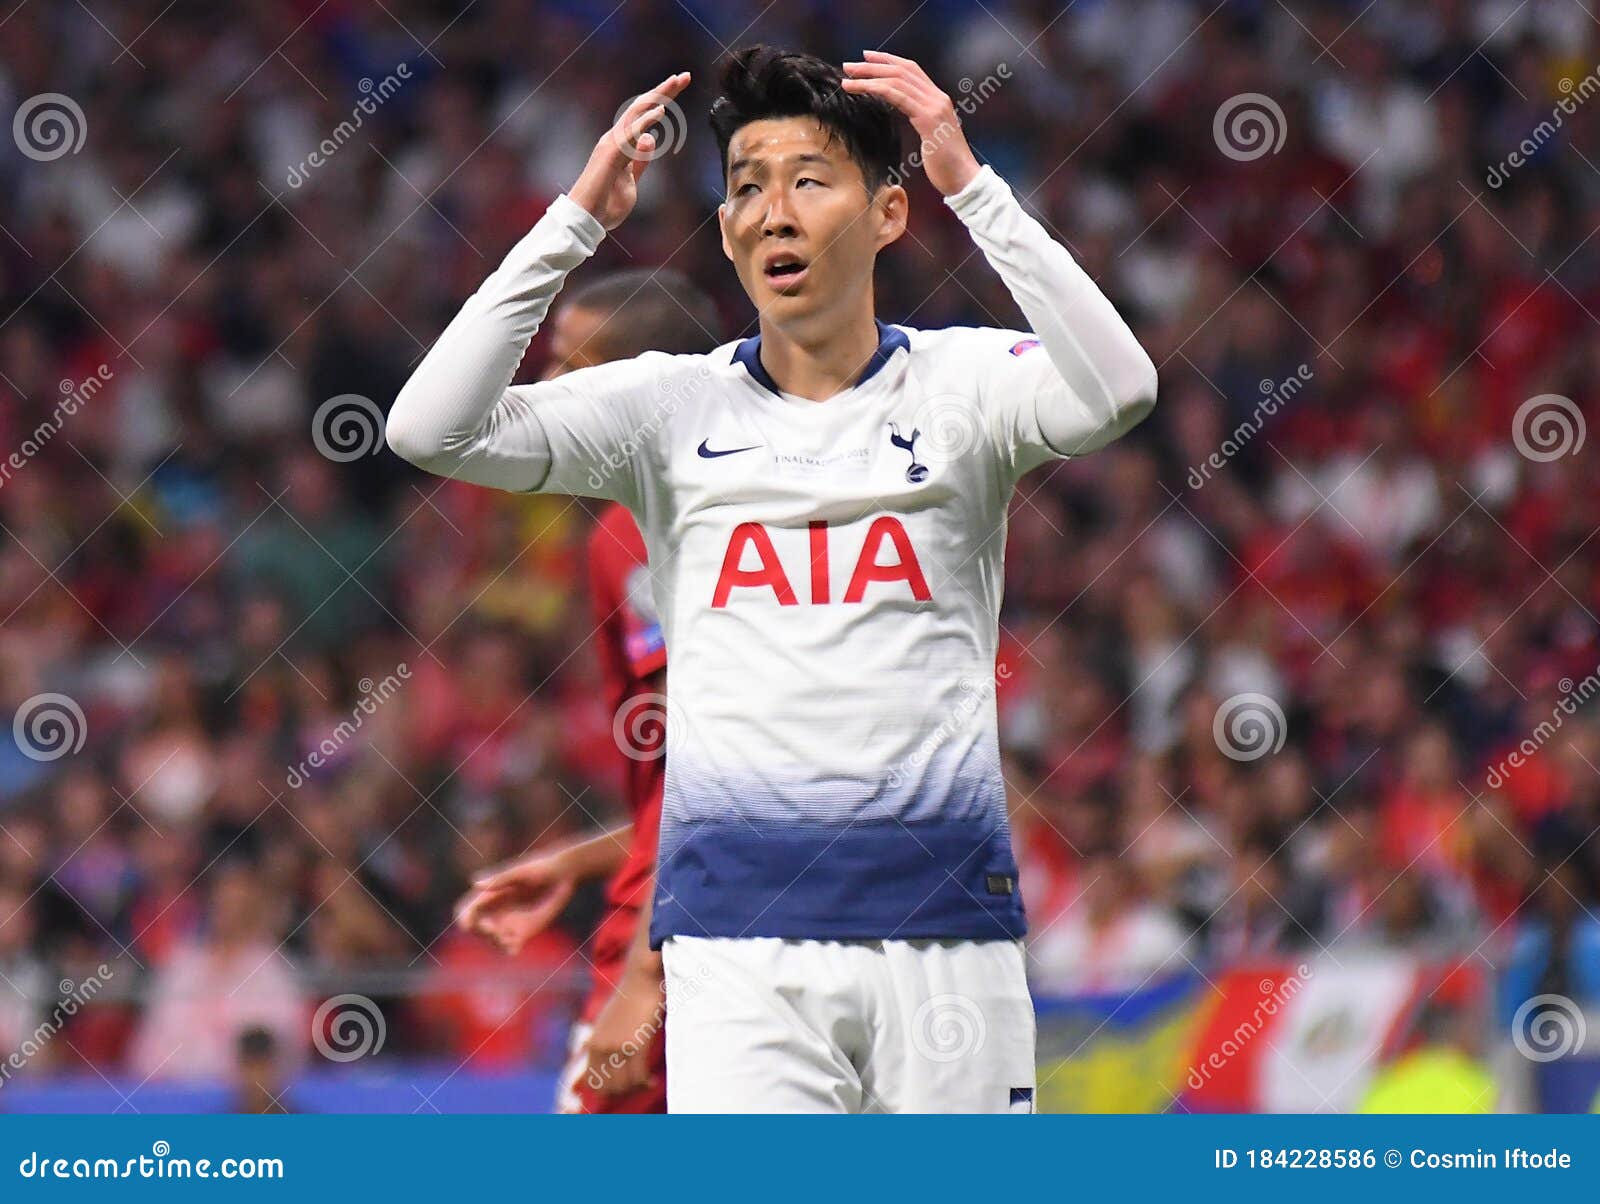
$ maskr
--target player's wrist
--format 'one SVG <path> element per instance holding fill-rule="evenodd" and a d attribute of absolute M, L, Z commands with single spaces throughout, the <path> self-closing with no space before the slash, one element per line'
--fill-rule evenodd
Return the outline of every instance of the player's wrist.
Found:
<path fill-rule="evenodd" d="M 944 196 L 944 200 L 960 217 L 966 217 L 976 210 L 997 184 L 1003 187 L 1003 183 L 991 167 L 977 162 L 974 155 L 974 168 L 959 189 Z"/>
<path fill-rule="evenodd" d="M 962 194 L 981 172 L 981 165 L 971 152 L 967 151 L 964 155 L 958 156 L 954 162 L 940 165 L 937 180 L 933 180 L 933 173 L 929 172 L 930 178 L 945 198 L 949 199 Z"/>
<path fill-rule="evenodd" d="M 651 957 L 634 956 L 629 958 L 624 965 L 622 978 L 627 994 L 644 999 L 664 997 L 665 991 L 664 975 L 659 955 Z"/>
<path fill-rule="evenodd" d="M 597 245 L 607 234 L 608 228 L 597 214 L 598 202 L 595 198 L 586 199 L 580 191 L 582 183 L 581 178 L 570 190 L 559 195 L 551 205 L 549 211 L 556 214 L 584 233 L 592 244 Z"/>

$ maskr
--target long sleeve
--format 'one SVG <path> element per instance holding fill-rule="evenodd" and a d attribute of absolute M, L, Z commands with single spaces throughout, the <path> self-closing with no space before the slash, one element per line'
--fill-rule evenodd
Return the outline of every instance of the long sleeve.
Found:
<path fill-rule="evenodd" d="M 387 419 L 386 438 L 392 451 L 425 471 L 512 491 L 541 488 L 551 470 L 552 445 L 536 413 L 542 388 L 510 389 L 510 381 L 568 273 L 592 254 L 604 236 L 604 228 L 587 212 L 563 193 L 461 309 L 400 391 Z"/>
<path fill-rule="evenodd" d="M 997 380 L 991 381 L 997 405 L 1028 408 L 1031 412 L 1015 414 L 1017 430 L 1043 437 L 1043 455 L 1074 456 L 1098 449 L 1130 430 L 1153 409 L 1157 385 L 1155 365 L 1111 303 L 1062 245 L 1020 205 L 1009 186 L 986 164 L 962 191 L 946 199 L 1016 300 L 1044 354 L 1026 354 L 1027 344 L 1013 343 L 1007 356 L 998 357 Z"/>

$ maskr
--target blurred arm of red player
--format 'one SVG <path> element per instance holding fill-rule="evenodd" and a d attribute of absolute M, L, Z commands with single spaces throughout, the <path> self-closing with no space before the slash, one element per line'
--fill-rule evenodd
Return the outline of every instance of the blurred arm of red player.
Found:
<path fill-rule="evenodd" d="M 566 907 L 578 885 L 588 880 L 611 877 L 625 861 L 633 835 L 631 823 L 588 837 L 536 851 L 516 862 L 475 875 L 471 889 L 460 900 L 455 908 L 456 925 L 463 931 L 482 935 L 494 941 L 506 954 L 516 954 L 527 941 L 550 926 Z"/>
<path fill-rule="evenodd" d="M 649 1052 L 652 1038 L 665 1023 L 666 1000 L 661 953 L 650 947 L 649 936 L 654 876 L 645 891 L 635 935 L 615 991 L 597 1016 L 587 1043 L 588 1062 L 583 1079 L 600 1095 L 624 1094 L 651 1084 L 652 1074 Z"/>

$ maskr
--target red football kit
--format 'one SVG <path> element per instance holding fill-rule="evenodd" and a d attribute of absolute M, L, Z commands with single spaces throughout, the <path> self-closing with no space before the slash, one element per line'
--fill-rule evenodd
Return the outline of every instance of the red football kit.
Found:
<path fill-rule="evenodd" d="M 591 949 L 594 980 L 574 1030 L 574 1058 L 564 1082 L 563 1108 L 590 1113 L 649 1113 L 666 1111 L 664 1033 L 654 1033 L 648 1055 L 655 1083 L 625 1095 L 602 1095 L 583 1081 L 583 1041 L 619 981 L 653 879 L 664 778 L 664 698 L 661 692 L 667 652 L 650 593 L 646 548 L 631 514 L 619 504 L 607 507 L 588 539 L 589 590 L 595 624 L 594 645 L 602 670 L 608 702 L 616 716 L 614 730 L 626 761 L 626 796 L 634 827 L 626 859 L 606 885 L 607 910 L 596 930 Z"/>

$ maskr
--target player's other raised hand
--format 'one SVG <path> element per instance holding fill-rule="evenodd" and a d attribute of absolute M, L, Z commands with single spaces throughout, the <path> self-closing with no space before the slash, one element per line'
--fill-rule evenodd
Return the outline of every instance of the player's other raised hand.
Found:
<path fill-rule="evenodd" d="M 597 143 L 582 173 L 567 194 L 608 230 L 614 229 L 627 217 L 636 203 L 638 181 L 654 155 L 657 136 L 650 130 L 666 115 L 666 106 L 689 85 L 690 73 L 682 72 L 668 77 L 654 88 L 634 99 Z"/>
<path fill-rule="evenodd" d="M 865 61 L 843 63 L 843 88 L 850 93 L 879 97 L 906 116 L 921 141 L 919 158 L 930 183 L 945 197 L 961 191 L 977 174 L 981 168 L 962 131 L 960 120 L 951 98 L 936 86 L 918 62 L 879 50 L 865 50 Z"/>
<path fill-rule="evenodd" d="M 572 897 L 579 875 L 573 871 L 565 848 L 542 851 L 504 867 L 475 876 L 471 890 L 458 902 L 454 915 L 459 929 L 490 938 L 507 954 L 516 954 L 527 941 L 550 926 L 564 909 Z"/>

